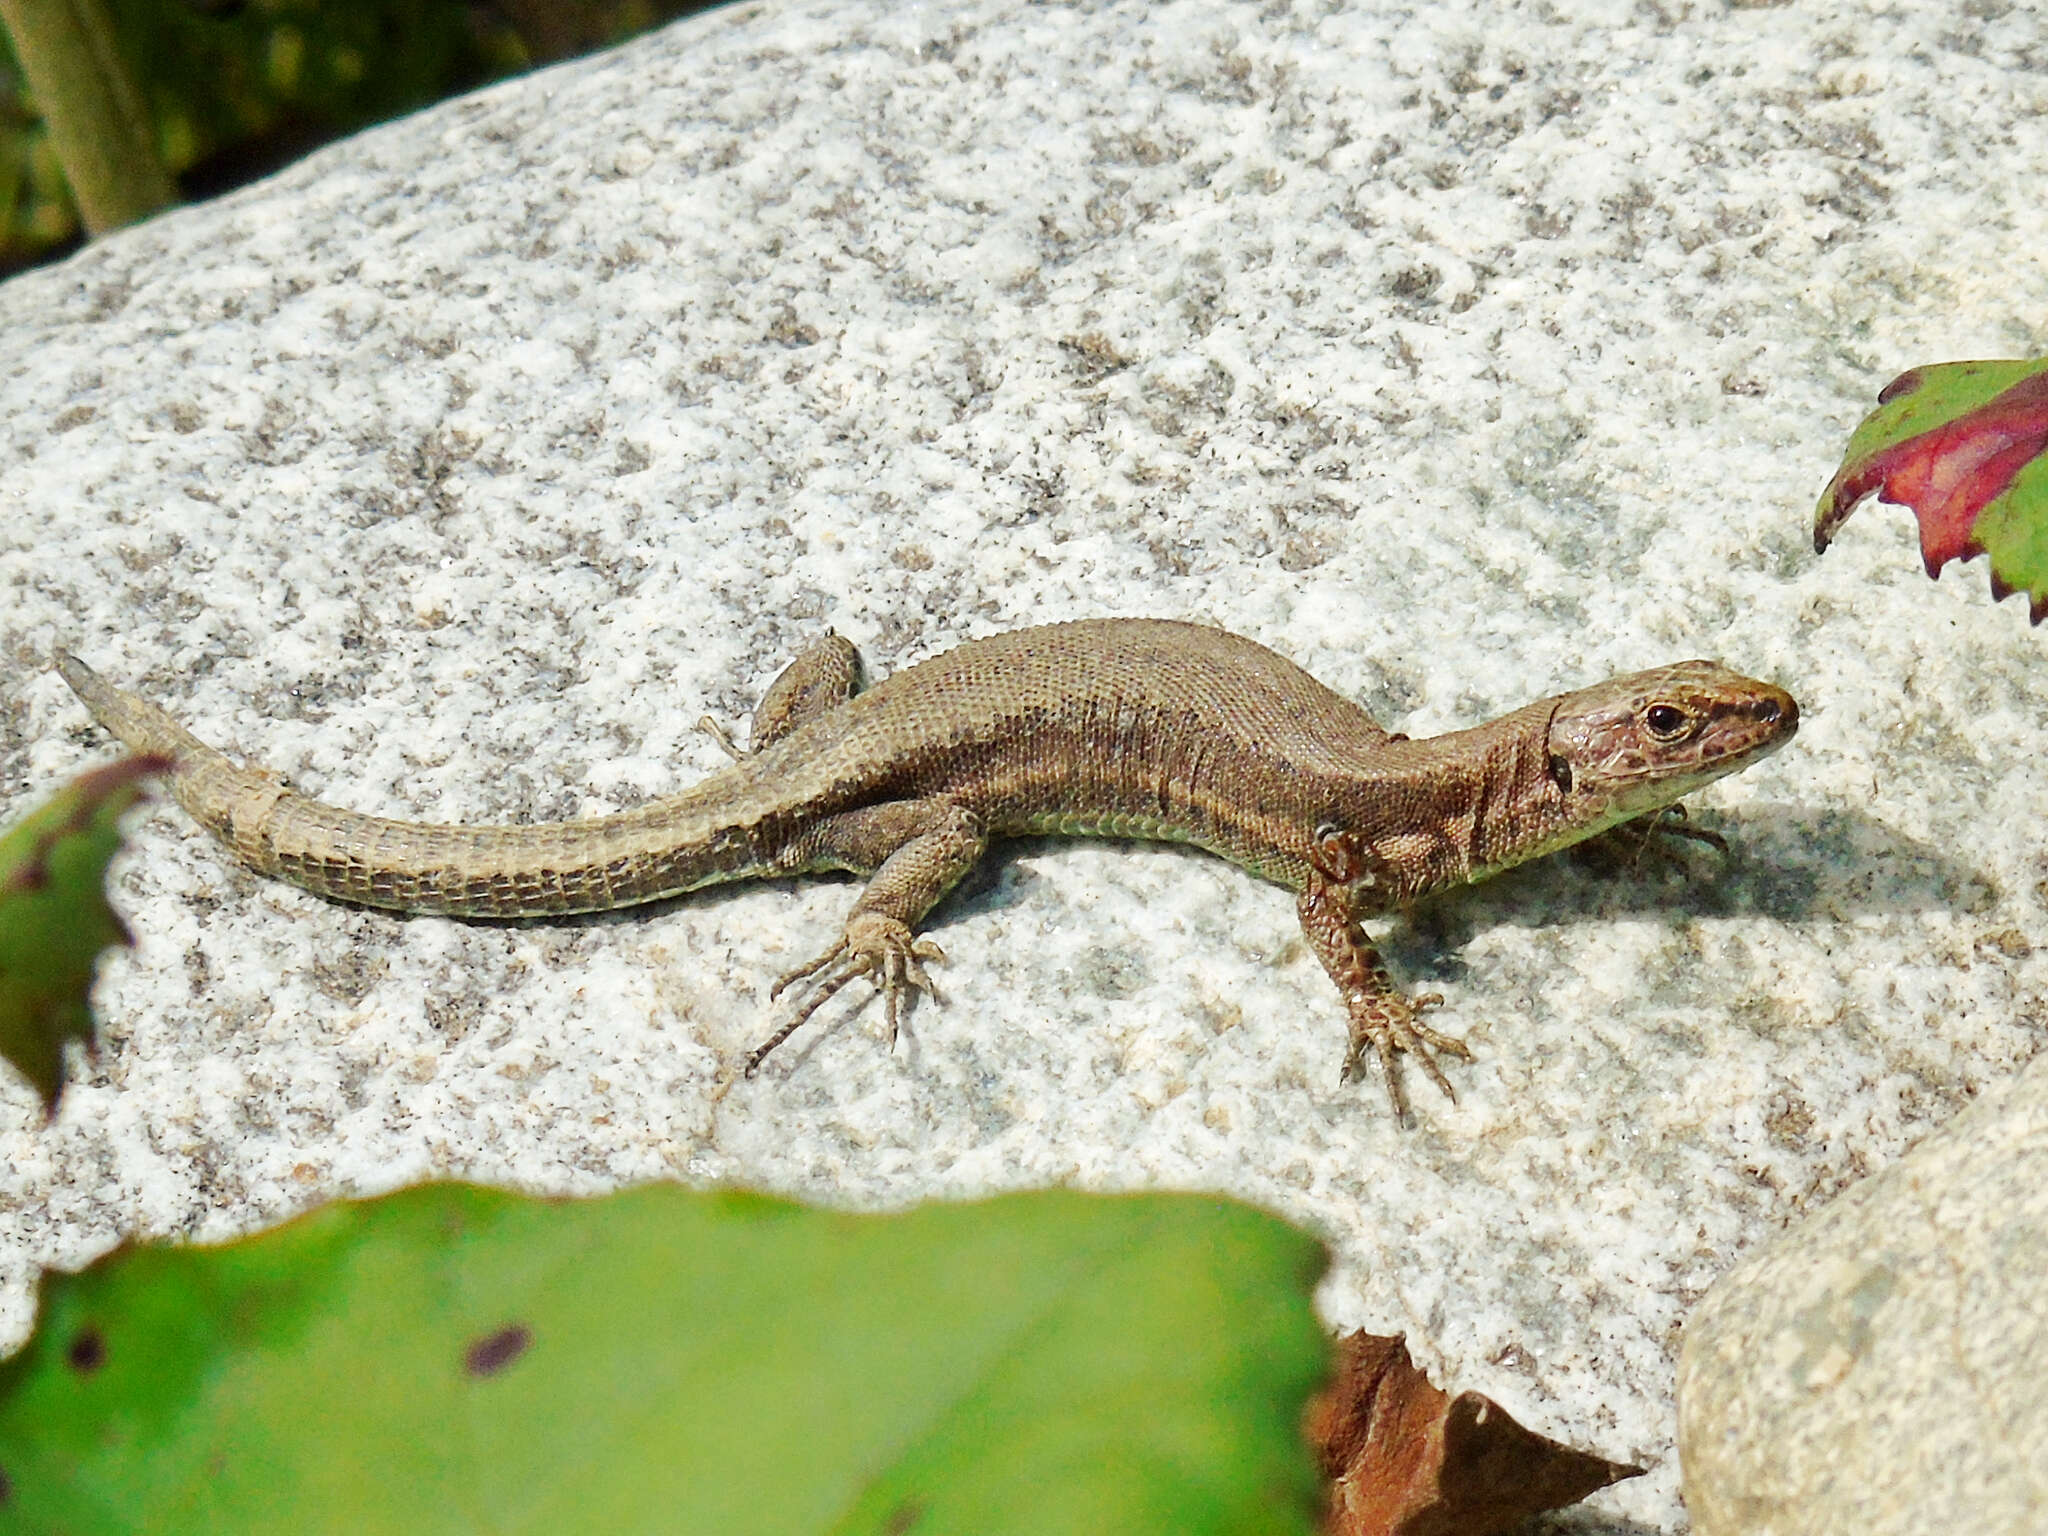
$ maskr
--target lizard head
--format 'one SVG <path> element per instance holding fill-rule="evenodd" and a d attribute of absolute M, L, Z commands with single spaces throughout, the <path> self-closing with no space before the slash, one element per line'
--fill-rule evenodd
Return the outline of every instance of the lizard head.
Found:
<path fill-rule="evenodd" d="M 1786 691 L 1702 659 L 1623 676 L 1557 699 L 1550 721 L 1547 746 L 1550 777 L 1568 801 L 1602 807 L 1599 820 L 1608 824 L 1663 807 L 1711 781 L 1742 768 L 1782 746 L 1796 733 L 1800 710 Z"/>

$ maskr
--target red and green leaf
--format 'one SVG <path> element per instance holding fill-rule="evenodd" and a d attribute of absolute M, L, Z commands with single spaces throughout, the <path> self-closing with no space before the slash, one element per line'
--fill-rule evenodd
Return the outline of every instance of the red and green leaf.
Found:
<path fill-rule="evenodd" d="M 118 819 L 143 796 L 139 780 L 168 766 L 162 758 L 126 758 L 81 775 L 0 837 L 0 1054 L 34 1085 L 51 1111 L 62 1087 L 64 1043 L 76 1039 L 91 1049 L 92 1022 L 88 996 L 98 956 L 107 946 L 131 943 L 126 927 L 105 900 L 105 868 L 119 845 Z"/>
<path fill-rule="evenodd" d="M 1989 554 L 1994 597 L 2026 591 L 2034 624 L 2048 617 L 2048 395 L 2048 359 L 1951 362 L 1908 370 L 1879 394 L 1879 407 L 1860 424 L 1818 507 L 1814 538 L 1816 551 L 1823 551 L 1856 506 L 1869 496 L 1912 509 L 1918 519 L 1924 565 L 1932 578 L 1950 561 Z"/>

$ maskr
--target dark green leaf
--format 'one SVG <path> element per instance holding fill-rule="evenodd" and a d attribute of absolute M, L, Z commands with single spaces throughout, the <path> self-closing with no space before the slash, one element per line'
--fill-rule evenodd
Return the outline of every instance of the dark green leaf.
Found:
<path fill-rule="evenodd" d="M 0 1052 L 40 1093 L 47 1109 L 53 1109 L 62 1084 L 63 1048 L 69 1039 L 91 1044 L 93 1024 L 87 998 L 99 953 L 109 945 L 130 943 L 126 927 L 106 902 L 105 868 L 119 845 L 118 818 L 143 795 L 138 780 L 167 766 L 161 759 L 128 758 L 84 774 L 0 838 Z"/>

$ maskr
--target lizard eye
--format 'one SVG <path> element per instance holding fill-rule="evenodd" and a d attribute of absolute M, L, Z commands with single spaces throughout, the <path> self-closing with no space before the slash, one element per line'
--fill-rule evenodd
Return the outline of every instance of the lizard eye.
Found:
<path fill-rule="evenodd" d="M 1661 702 L 1652 704 L 1644 711 L 1644 722 L 1651 735 L 1662 741 L 1673 741 L 1683 734 L 1689 722 L 1686 712 L 1676 705 Z"/>

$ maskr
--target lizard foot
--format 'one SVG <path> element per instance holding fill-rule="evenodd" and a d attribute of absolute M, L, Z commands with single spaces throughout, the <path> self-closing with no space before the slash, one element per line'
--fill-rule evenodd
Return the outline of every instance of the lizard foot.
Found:
<path fill-rule="evenodd" d="M 1687 871 L 1687 862 L 1673 845 L 1680 840 L 1706 845 L 1725 857 L 1730 849 L 1726 837 L 1710 829 L 1690 825 L 1684 805 L 1675 803 L 1615 825 L 1577 845 L 1573 852 L 1581 863 L 1607 874 L 1649 867 L 1658 872 Z"/>
<path fill-rule="evenodd" d="M 743 1075 L 753 1077 L 764 1058 L 802 1026 L 826 1001 L 855 979 L 870 978 L 885 1000 L 888 1040 L 892 1048 L 898 1037 L 903 998 L 920 990 L 939 1003 L 939 991 L 921 962 L 944 960 L 944 953 L 932 939 L 915 937 L 900 919 L 870 911 L 852 914 L 841 937 L 821 955 L 781 976 L 770 990 L 771 1000 L 798 983 L 812 983 L 793 1016 L 749 1055 Z"/>
<path fill-rule="evenodd" d="M 1409 999 L 1391 991 L 1350 997 L 1351 1039 L 1339 1080 L 1348 1082 L 1360 1076 L 1368 1048 L 1376 1054 L 1398 1119 L 1405 1123 L 1409 1114 L 1396 1063 L 1397 1053 L 1406 1052 L 1414 1056 L 1441 1091 L 1455 1103 L 1456 1092 L 1435 1058 L 1438 1051 L 1469 1061 L 1472 1053 L 1462 1041 L 1441 1033 L 1422 1022 L 1421 1013 L 1444 1002 L 1441 994 L 1432 993 Z"/>

